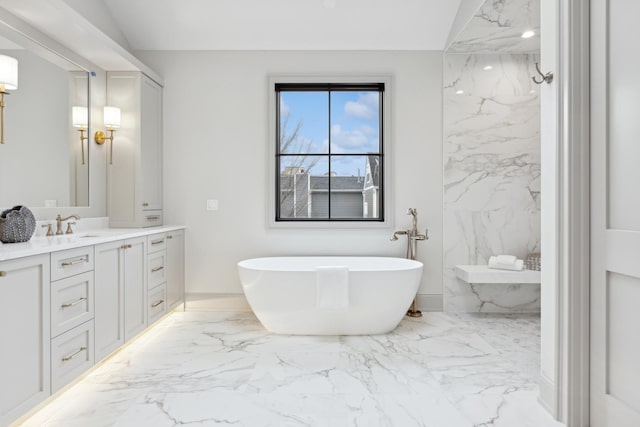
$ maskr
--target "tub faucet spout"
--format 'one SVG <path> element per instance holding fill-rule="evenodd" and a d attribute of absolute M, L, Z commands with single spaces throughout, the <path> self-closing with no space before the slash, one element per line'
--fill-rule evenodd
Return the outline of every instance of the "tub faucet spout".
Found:
<path fill-rule="evenodd" d="M 392 237 L 391 239 L 390 237 L 390 241 L 394 241 L 398 240 L 398 236 L 401 235 L 405 235 L 409 234 L 409 231 L 404 231 L 405 230 L 401 231 L 395 231 Z"/>

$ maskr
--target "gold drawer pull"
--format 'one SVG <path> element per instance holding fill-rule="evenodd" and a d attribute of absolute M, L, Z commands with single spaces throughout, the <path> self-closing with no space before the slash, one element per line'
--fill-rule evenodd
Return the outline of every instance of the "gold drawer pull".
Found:
<path fill-rule="evenodd" d="M 171 235 L 167 235 L 166 237 L 167 239 L 171 239 L 174 237 Z"/>
<path fill-rule="evenodd" d="M 149 205 L 149 203 L 145 202 L 143 202 L 142 205 L 144 207 L 148 207 Z"/>
<path fill-rule="evenodd" d="M 150 216 L 146 216 L 146 219 L 150 221 L 160 220 L 160 216 L 158 215 L 148 215 Z"/>
<path fill-rule="evenodd" d="M 126 244 L 124 245 L 123 246 L 122 244 L 121 249 L 128 249 L 132 248 L 132 245 L 130 244 Z"/>
<path fill-rule="evenodd" d="M 164 239 L 157 239 L 159 240 L 155 240 L 151 242 L 151 245 L 156 245 L 164 243 Z"/>
<path fill-rule="evenodd" d="M 164 303 L 164 300 L 159 300 L 155 302 L 150 306 L 153 308 L 154 308 Z"/>
<path fill-rule="evenodd" d="M 160 267 L 156 267 L 151 270 L 151 272 L 156 272 L 164 269 L 164 267 L 162 266 L 158 266 Z"/>
<path fill-rule="evenodd" d="M 80 347 L 77 351 L 67 356 L 62 357 L 62 362 L 66 362 L 71 360 L 84 351 L 88 350 L 87 349 L 87 347 Z"/>
<path fill-rule="evenodd" d="M 87 301 L 87 299 L 86 297 L 82 297 L 70 303 L 66 303 L 61 305 L 61 308 L 67 308 L 72 307 L 82 302 Z"/>
<path fill-rule="evenodd" d="M 65 261 L 61 263 L 62 268 L 63 267 L 66 267 L 75 265 L 83 263 L 88 262 L 88 257 L 83 257 L 70 261 Z"/>
<path fill-rule="evenodd" d="M 4 277 L 6 276 L 6 272 L 4 271 L 0 271 L 0 277 Z"/>

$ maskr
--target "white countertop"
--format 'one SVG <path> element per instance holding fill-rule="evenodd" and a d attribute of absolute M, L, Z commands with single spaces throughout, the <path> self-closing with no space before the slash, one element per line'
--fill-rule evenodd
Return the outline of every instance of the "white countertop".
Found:
<path fill-rule="evenodd" d="M 526 270 L 518 271 L 514 271 L 493 269 L 489 269 L 487 265 L 457 265 L 454 269 L 457 277 L 468 283 L 490 283 L 513 284 L 539 284 L 541 280 L 540 277 L 540 271 Z"/>
<path fill-rule="evenodd" d="M 184 226 L 156 226 L 158 227 L 136 228 L 102 228 L 91 230 L 85 230 L 69 235 L 63 235 L 47 237 L 45 236 L 34 236 L 28 242 L 20 243 L 0 243 L 0 261 L 8 260 L 74 248 L 99 244 L 113 241 L 150 235 L 158 233 L 168 232 L 187 228 Z"/>

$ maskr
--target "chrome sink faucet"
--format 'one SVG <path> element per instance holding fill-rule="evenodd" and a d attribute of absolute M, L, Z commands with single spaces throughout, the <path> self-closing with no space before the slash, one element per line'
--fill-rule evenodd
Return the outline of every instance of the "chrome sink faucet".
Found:
<path fill-rule="evenodd" d="M 62 222 L 68 220 L 72 218 L 78 220 L 81 218 L 77 215 L 73 214 L 67 217 L 64 218 L 63 219 L 59 213 L 56 218 L 56 230 L 55 234 L 57 235 L 61 235 L 63 234 L 62 229 Z M 72 224 L 75 224 L 75 222 L 73 223 L 68 223 L 67 225 L 67 229 L 65 233 L 66 234 L 73 234 L 73 231 L 71 227 Z"/>

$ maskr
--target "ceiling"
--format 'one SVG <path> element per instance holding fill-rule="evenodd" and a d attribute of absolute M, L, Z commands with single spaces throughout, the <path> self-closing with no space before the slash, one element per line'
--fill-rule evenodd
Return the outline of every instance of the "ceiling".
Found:
<path fill-rule="evenodd" d="M 133 50 L 443 50 L 461 0 L 103 0 L 113 19 Z"/>

